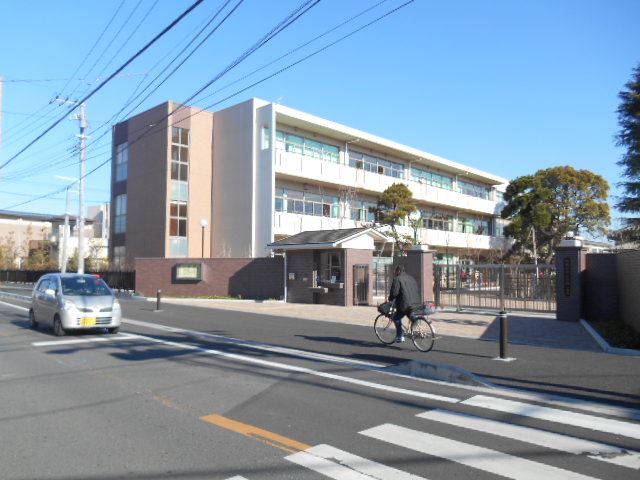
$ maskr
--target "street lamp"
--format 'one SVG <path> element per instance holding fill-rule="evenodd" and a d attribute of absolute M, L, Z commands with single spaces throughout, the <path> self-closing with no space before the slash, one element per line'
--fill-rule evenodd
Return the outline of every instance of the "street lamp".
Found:
<path fill-rule="evenodd" d="M 409 214 L 409 219 L 411 223 L 411 225 L 414 231 L 414 245 L 418 245 L 417 235 L 417 231 L 421 217 L 421 212 L 417 209 L 415 210 Z"/>
<path fill-rule="evenodd" d="M 202 258 L 204 258 L 204 241 L 205 229 L 208 225 L 208 221 L 205 219 L 201 219 L 201 222 L 200 222 L 202 230 Z"/>

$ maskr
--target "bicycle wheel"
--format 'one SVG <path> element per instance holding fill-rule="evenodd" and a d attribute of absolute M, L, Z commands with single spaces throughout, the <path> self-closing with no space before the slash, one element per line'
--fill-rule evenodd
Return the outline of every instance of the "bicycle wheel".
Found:
<path fill-rule="evenodd" d="M 433 347 L 435 340 L 435 332 L 430 323 L 426 319 L 425 317 L 418 317 L 411 322 L 411 336 L 413 343 L 418 350 L 425 352 L 430 351 Z"/>
<path fill-rule="evenodd" d="M 374 325 L 374 330 L 377 337 L 383 344 L 390 344 L 394 343 L 396 336 L 396 328 L 394 323 L 392 319 L 381 313 L 375 320 Z"/>

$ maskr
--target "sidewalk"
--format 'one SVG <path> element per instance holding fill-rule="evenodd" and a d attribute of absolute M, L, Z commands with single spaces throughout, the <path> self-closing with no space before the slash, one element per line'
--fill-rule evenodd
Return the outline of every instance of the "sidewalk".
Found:
<path fill-rule="evenodd" d="M 288 317 L 306 320 L 326 321 L 371 327 L 378 313 L 375 306 L 346 307 L 323 305 L 294 304 L 275 301 L 257 302 L 253 301 L 163 298 L 162 302 L 181 304 L 224 310 L 242 311 L 249 313 Z M 509 317 L 509 343 L 580 350 L 595 352 L 602 352 L 602 348 L 580 323 L 556 321 L 553 314 L 510 312 Z M 496 314 L 481 312 L 440 310 L 431 316 L 437 335 L 498 341 L 500 337 L 500 325 Z"/>

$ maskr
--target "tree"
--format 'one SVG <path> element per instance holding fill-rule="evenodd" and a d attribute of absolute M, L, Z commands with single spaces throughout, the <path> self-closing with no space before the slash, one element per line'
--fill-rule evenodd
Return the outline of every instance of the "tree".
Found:
<path fill-rule="evenodd" d="M 406 185 L 399 183 L 394 183 L 384 191 L 378 199 L 376 211 L 376 216 L 382 224 L 387 225 L 391 228 L 391 235 L 394 240 L 397 249 L 402 255 L 413 242 L 412 236 L 400 234 L 397 230 L 397 226 L 402 224 L 409 214 L 416 210 L 413 200 L 411 191 Z"/>
<path fill-rule="evenodd" d="M 626 89 L 618 93 L 621 103 L 617 110 L 620 130 L 616 138 L 618 145 L 627 149 L 618 164 L 623 167 L 623 175 L 628 180 L 619 184 L 625 192 L 616 206 L 622 213 L 640 214 L 640 64 L 633 70 L 632 79 L 625 85 Z M 636 241 L 640 241 L 640 218 L 636 217 L 625 218 L 624 236 Z"/>
<path fill-rule="evenodd" d="M 511 182 L 507 188 L 504 199 L 506 203 L 501 215 L 511 222 L 504 228 L 505 235 L 515 240 L 510 252 L 511 255 L 523 255 L 530 258 L 533 251 L 537 250 L 538 257 L 549 263 L 553 256 L 553 249 L 570 232 L 577 234 L 582 231 L 592 234 L 605 234 L 607 225 L 611 222 L 607 200 L 609 186 L 604 178 L 587 170 L 577 170 L 569 166 L 564 166 L 540 170 L 534 174 L 520 177 Z"/>

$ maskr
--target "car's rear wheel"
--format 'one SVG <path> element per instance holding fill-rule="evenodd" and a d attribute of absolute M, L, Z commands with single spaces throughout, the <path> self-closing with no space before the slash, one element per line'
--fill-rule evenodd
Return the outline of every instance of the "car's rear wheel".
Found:
<path fill-rule="evenodd" d="M 29 316 L 30 324 L 31 328 L 36 329 L 38 328 L 39 324 L 40 323 L 36 321 L 33 309 L 30 309 L 29 312 Z"/>
<path fill-rule="evenodd" d="M 57 314 L 54 318 L 53 326 L 54 334 L 54 335 L 59 336 L 64 336 L 66 332 L 65 331 L 62 325 L 61 319 Z"/>

